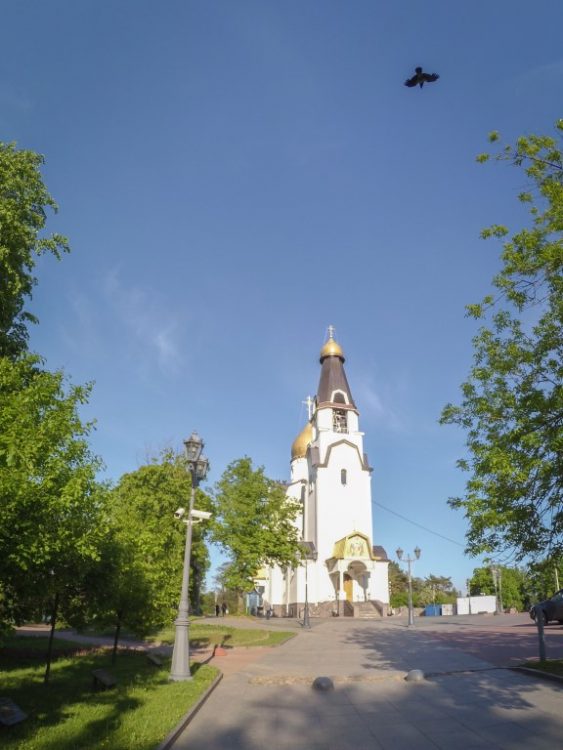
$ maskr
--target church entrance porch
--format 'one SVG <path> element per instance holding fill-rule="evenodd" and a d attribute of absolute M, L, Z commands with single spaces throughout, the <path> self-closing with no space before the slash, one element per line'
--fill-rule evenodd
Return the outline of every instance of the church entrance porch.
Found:
<path fill-rule="evenodd" d="M 368 583 L 370 574 L 366 567 L 361 561 L 354 560 L 349 562 L 345 570 L 338 571 L 338 586 L 342 580 L 341 594 L 338 597 L 339 589 L 337 589 L 337 594 L 336 599 L 342 600 L 342 613 L 346 616 L 355 616 L 356 604 L 362 604 L 369 603 L 368 594 Z"/>
<path fill-rule="evenodd" d="M 334 591 L 337 613 L 344 616 L 365 617 L 381 617 L 386 611 L 387 607 L 384 601 L 379 600 L 378 594 L 381 589 L 387 590 L 387 576 L 386 561 L 381 565 L 371 548 L 368 536 L 356 531 L 335 543 L 332 557 L 325 561 Z"/>

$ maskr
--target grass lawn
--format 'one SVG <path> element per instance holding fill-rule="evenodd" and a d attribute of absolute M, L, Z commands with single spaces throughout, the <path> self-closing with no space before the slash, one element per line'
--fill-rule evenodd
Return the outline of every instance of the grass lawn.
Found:
<path fill-rule="evenodd" d="M 203 648 L 216 645 L 223 645 L 231 647 L 276 646 L 283 643 L 295 636 L 295 632 L 266 630 L 252 628 L 246 629 L 225 625 L 201 623 L 197 618 L 191 618 L 189 634 L 191 646 Z M 170 625 L 143 638 L 150 643 L 159 643 L 172 645 L 174 641 L 174 625 Z M 113 637 L 114 632 L 112 629 L 83 631 L 85 635 L 92 635 Z M 121 639 L 127 638 L 138 639 L 134 634 L 121 631 Z M 123 646 L 123 640 L 119 641 Z"/>
<path fill-rule="evenodd" d="M 231 627 L 224 625 L 220 625 L 200 623 L 196 620 L 191 622 L 189 631 L 190 643 L 195 647 L 204 647 L 216 645 L 222 645 L 230 647 L 276 646 L 294 637 L 295 633 L 290 632 L 255 629 L 247 629 Z M 151 641 L 169 644 L 174 643 L 174 626 L 169 626 L 154 634 L 147 639 Z"/>
<path fill-rule="evenodd" d="M 207 664 L 194 669 L 194 680 L 187 682 L 168 682 L 169 660 L 160 668 L 148 663 L 145 653 L 121 652 L 112 667 L 110 652 L 96 650 L 82 651 L 77 656 L 60 658 L 52 663 L 50 685 L 43 685 L 44 663 L 40 657 L 32 664 L 15 664 L 8 647 L 0 651 L 0 694 L 10 698 L 28 715 L 28 719 L 17 725 L 1 728 L 2 747 L 11 750 L 96 750 L 100 748 L 127 750 L 153 750 L 212 682 L 219 671 Z M 118 687 L 105 691 L 93 691 L 91 670 L 103 667 L 117 677 Z M 31 649 L 39 649 L 38 638 L 25 638 Z"/>
<path fill-rule="evenodd" d="M 563 677 L 563 660 L 557 660 L 547 660 L 543 662 L 537 661 L 526 661 L 522 666 L 532 669 L 558 675 Z"/>

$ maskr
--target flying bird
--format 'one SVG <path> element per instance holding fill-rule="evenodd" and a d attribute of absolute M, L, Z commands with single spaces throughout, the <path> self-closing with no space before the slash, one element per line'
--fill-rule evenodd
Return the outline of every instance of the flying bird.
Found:
<path fill-rule="evenodd" d="M 408 87 L 414 87 L 418 84 L 422 88 L 425 82 L 434 82 L 439 79 L 439 75 L 435 73 L 430 74 L 423 72 L 422 67 L 415 67 L 415 75 L 405 81 L 404 85 Z"/>

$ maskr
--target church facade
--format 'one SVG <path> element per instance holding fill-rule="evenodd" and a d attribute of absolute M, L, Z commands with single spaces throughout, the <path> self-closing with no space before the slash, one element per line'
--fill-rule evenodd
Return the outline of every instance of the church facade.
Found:
<path fill-rule="evenodd" d="M 307 598 L 310 615 L 371 616 L 385 616 L 389 605 L 388 560 L 384 548 L 372 544 L 371 468 L 363 446 L 363 434 L 360 430 L 359 413 L 353 398 L 344 369 L 345 355 L 334 337 L 334 330 L 330 327 L 328 338 L 320 353 L 321 372 L 316 397 L 308 400 L 309 420 L 293 443 L 291 451 L 291 476 L 286 495 L 300 504 L 301 512 L 297 520 L 304 553 L 301 565 L 293 569 L 270 568 L 263 570 L 260 581 L 266 608 L 272 608 L 275 615 L 301 617 Z"/>

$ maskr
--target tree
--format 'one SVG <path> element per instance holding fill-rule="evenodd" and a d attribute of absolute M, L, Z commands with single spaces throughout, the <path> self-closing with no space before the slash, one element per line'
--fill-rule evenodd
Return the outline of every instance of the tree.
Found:
<path fill-rule="evenodd" d="M 248 591 L 252 586 L 252 581 L 261 566 L 272 564 L 283 566 L 295 566 L 299 564 L 300 555 L 298 530 L 294 522 L 300 510 L 299 504 L 287 498 L 283 484 L 265 477 L 263 466 L 254 470 L 250 457 L 245 457 L 234 461 L 229 465 L 216 485 L 213 494 L 213 508 L 212 537 L 217 544 L 228 553 L 231 565 L 225 568 L 224 585 L 239 592 Z"/>
<path fill-rule="evenodd" d="M 139 636 L 153 629 L 170 623 L 177 609 L 181 590 L 186 529 L 185 524 L 173 517 L 178 506 L 187 505 L 191 490 L 191 479 L 183 456 L 167 450 L 148 464 L 123 476 L 110 494 L 108 516 L 111 539 L 106 556 L 106 572 L 111 577 L 114 569 L 116 582 L 105 599 L 105 606 L 100 606 L 97 615 L 98 622 L 114 622 L 118 633 L 124 624 Z M 199 611 L 199 589 L 209 562 L 204 538 L 206 523 L 193 527 L 191 555 L 190 598 L 192 611 Z M 201 509 L 209 509 L 210 501 L 199 488 L 196 492 L 196 506 Z"/>
<path fill-rule="evenodd" d="M 424 606 L 430 604 L 438 604 L 455 603 L 458 593 L 452 584 L 451 577 L 441 576 L 437 576 L 430 574 L 429 576 L 420 582 L 416 592 L 417 606 Z"/>
<path fill-rule="evenodd" d="M 536 561 L 530 564 L 527 571 L 524 600 L 527 607 L 550 597 L 563 586 L 563 559 L 550 557 L 540 561 Z"/>
<path fill-rule="evenodd" d="M 230 613 L 233 614 L 244 612 L 243 603 L 240 596 L 240 589 L 234 589 L 229 587 L 229 582 L 233 573 L 232 569 L 234 565 L 230 560 L 221 564 L 216 570 L 213 581 L 214 587 L 214 592 L 213 611 L 217 602 L 220 605 L 225 602 Z"/>
<path fill-rule="evenodd" d="M 474 363 L 468 379 L 462 386 L 462 402 L 457 406 L 449 404 L 442 410 L 441 423 L 460 425 L 467 433 L 468 457 L 458 461 L 459 467 L 470 474 L 464 496 L 449 499 L 450 506 L 463 510 L 468 521 L 467 551 L 472 554 L 512 550 L 519 561 L 529 554 L 561 555 L 563 550 L 563 156 L 555 138 L 531 135 L 518 140 L 515 148 L 508 146 L 496 157 L 524 170 L 530 188 L 518 198 L 530 210 L 531 226 L 523 228 L 503 243 L 501 270 L 492 281 L 497 294 L 485 297 L 482 303 L 468 306 L 468 313 L 479 320 L 488 319 L 474 339 Z M 483 231 L 483 237 L 505 238 L 509 233 L 507 227 L 495 225 Z M 477 159 L 485 162 L 489 157 L 486 153 Z M 498 141 L 498 134 L 493 133 L 490 141 Z M 556 126 L 563 133 L 563 120 Z"/>
<path fill-rule="evenodd" d="M 57 206 L 44 185 L 39 169 L 44 161 L 42 156 L 32 151 L 16 149 L 15 144 L 0 143 L 0 356 L 15 357 L 25 351 L 28 337 L 27 324 L 37 322 L 36 316 L 24 309 L 26 299 L 30 298 L 36 281 L 33 270 L 37 256 L 50 251 L 57 258 L 69 250 L 67 239 L 58 233 L 47 237 L 41 236 L 47 220 L 47 209 L 57 211 Z"/>
<path fill-rule="evenodd" d="M 390 603 L 392 607 L 406 606 L 408 602 L 408 576 L 400 567 L 398 563 L 394 561 L 390 561 L 388 569 L 390 598 Z"/>
<path fill-rule="evenodd" d="M 88 398 L 90 386 L 68 386 L 61 372 L 43 371 L 39 357 L 23 356 L 16 361 L 0 356 L 0 550 L 0 625 L 6 627 L 19 623 L 47 606 L 52 612 L 65 603 L 77 572 L 85 563 L 96 559 L 104 530 L 100 487 L 96 480 L 96 474 L 102 462 L 91 453 L 87 440 L 92 425 L 81 421 L 77 410 Z"/>
<path fill-rule="evenodd" d="M 499 584 L 495 586 L 491 567 L 482 567 L 474 569 L 469 586 L 471 595 L 499 595 L 502 601 L 503 608 L 507 609 L 514 608 L 522 612 L 526 607 L 529 586 L 528 577 L 524 570 L 502 566 L 497 566 L 499 570 Z"/>

